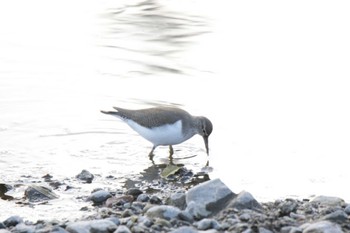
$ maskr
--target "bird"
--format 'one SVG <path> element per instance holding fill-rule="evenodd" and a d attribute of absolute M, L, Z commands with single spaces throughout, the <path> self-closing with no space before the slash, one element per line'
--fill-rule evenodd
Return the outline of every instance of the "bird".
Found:
<path fill-rule="evenodd" d="M 209 119 L 203 116 L 193 116 L 184 110 L 176 107 L 164 106 L 154 107 L 134 110 L 117 107 L 112 107 L 117 111 L 107 111 L 101 110 L 102 113 L 117 117 L 123 121 L 141 136 L 153 144 L 152 149 L 149 154 L 149 158 L 153 161 L 154 151 L 158 146 L 169 146 L 170 158 L 173 154 L 173 145 L 179 144 L 191 138 L 197 134 L 203 137 L 207 155 L 209 155 L 208 137 L 212 133 L 213 125 Z"/>

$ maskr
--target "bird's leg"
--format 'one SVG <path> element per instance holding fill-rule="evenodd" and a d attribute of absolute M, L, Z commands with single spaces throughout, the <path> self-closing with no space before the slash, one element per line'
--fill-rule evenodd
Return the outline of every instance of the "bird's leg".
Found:
<path fill-rule="evenodd" d="M 154 146 L 153 145 L 151 152 L 150 150 L 149 157 L 151 161 L 153 161 L 154 153 L 153 153 L 156 147 Z"/>
<path fill-rule="evenodd" d="M 169 145 L 169 154 L 170 164 L 171 162 L 172 164 L 174 151 L 172 145 Z"/>
<path fill-rule="evenodd" d="M 169 153 L 171 157 L 174 153 L 174 151 L 172 145 L 169 145 Z"/>

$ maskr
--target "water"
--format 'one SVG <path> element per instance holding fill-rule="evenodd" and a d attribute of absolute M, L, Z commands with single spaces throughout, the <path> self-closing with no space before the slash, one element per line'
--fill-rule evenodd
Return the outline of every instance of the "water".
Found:
<path fill-rule="evenodd" d="M 275 2 L 250 4 L 246 3 L 235 3 L 229 6 L 212 1 L 134 1 L 113 2 L 15 1 L 0 3 L 0 161 L 1 183 L 28 183 L 42 180 L 42 176 L 50 174 L 56 179 L 72 178 L 84 168 L 98 175 L 93 185 L 83 185 L 70 180 L 78 189 L 68 192 L 57 190 L 61 198 L 46 205 L 38 205 L 32 208 L 1 200 L 1 219 L 14 214 L 30 218 L 45 218 L 49 210 L 51 219 L 82 215 L 79 209 L 87 204 L 75 198 L 86 195 L 95 187 L 121 188 L 126 180 L 136 178 L 146 179 L 153 167 L 147 156 L 151 145 L 118 120 L 100 113 L 100 109 L 108 110 L 113 106 L 136 108 L 161 105 L 179 106 L 194 114 L 207 116 L 214 123 L 214 131 L 209 139 L 210 157 L 206 157 L 203 140 L 198 136 L 176 147 L 176 161 L 195 171 L 201 170 L 208 161 L 212 169 L 211 178 L 220 177 L 234 192 L 249 191 L 261 201 L 290 196 L 301 198 L 322 194 L 338 196 L 350 201 L 350 194 L 346 186 L 349 177 L 346 159 L 349 155 L 350 126 L 348 69 L 350 49 L 348 42 L 350 35 L 345 29 L 350 21 L 345 7 L 332 5 L 297 2 L 290 6 Z M 156 164 L 167 163 L 167 148 L 161 147 L 156 150 Z M 111 175 L 115 179 L 105 179 Z"/>

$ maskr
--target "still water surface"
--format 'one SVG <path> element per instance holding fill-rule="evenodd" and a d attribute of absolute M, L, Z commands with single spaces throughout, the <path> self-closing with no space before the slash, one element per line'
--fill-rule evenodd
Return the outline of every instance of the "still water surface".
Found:
<path fill-rule="evenodd" d="M 59 192 L 60 199 L 34 208 L 18 206 L 14 203 L 0 200 L 1 214 L 1 219 L 17 213 L 28 218 L 46 218 L 48 210 L 51 218 L 63 218 L 81 215 L 79 208 L 87 204 L 75 200 L 78 195 L 86 195 L 95 187 L 121 187 L 127 179 L 151 177 L 152 164 L 147 157 L 151 145 L 118 120 L 99 113 L 100 109 L 109 110 L 113 105 L 128 108 L 141 108 L 160 105 L 178 106 L 194 114 L 207 116 L 214 123 L 214 131 L 209 139 L 210 157 L 206 156 L 202 139 L 198 136 L 176 147 L 176 161 L 195 171 L 200 171 L 208 161 L 212 169 L 211 178 L 219 177 L 235 192 L 248 190 L 261 201 L 290 196 L 303 198 L 321 194 L 338 196 L 350 201 L 350 193 L 346 186 L 349 179 L 347 159 L 350 153 L 350 129 L 348 68 L 349 60 L 349 33 L 343 30 L 349 17 L 345 8 L 312 3 L 298 7 L 299 2 L 291 6 L 265 4 L 221 6 L 214 1 L 135 1 L 114 2 L 56 1 L 16 1 L 0 3 L 0 183 L 16 184 L 42 180 L 42 176 L 50 174 L 56 179 L 72 178 L 84 168 L 98 176 L 92 185 L 79 185 L 79 191 Z M 167 147 L 156 150 L 155 164 L 167 163 Z M 104 178 L 108 176 L 113 176 L 112 181 Z"/>

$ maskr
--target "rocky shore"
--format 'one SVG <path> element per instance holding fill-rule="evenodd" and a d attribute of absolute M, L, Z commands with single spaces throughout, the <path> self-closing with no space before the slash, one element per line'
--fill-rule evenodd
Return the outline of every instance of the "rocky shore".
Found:
<path fill-rule="evenodd" d="M 302 200 L 293 199 L 277 200 L 273 202 L 260 203 L 248 192 L 233 193 L 220 179 L 208 180 L 203 178 L 201 183 L 195 185 L 190 183 L 195 176 L 189 172 L 182 171 L 181 177 L 175 178 L 186 182 L 171 182 L 172 173 L 167 179 L 161 178 L 152 184 L 144 183 L 140 188 L 131 188 L 114 192 L 102 189 L 93 190 L 91 194 L 85 201 L 96 209 L 86 218 L 61 221 L 55 219 L 32 222 L 22 218 L 20 213 L 16 216 L 9 216 L 4 219 L 0 219 L 0 233 L 46 233 L 50 232 L 61 233 L 99 233 L 160 232 L 188 233 L 197 232 L 258 232 L 267 233 L 271 232 L 294 233 L 331 233 L 350 232 L 350 205 L 346 203 L 342 199 L 337 197 L 319 196 L 311 200 L 306 199 Z M 44 200 L 48 201 L 58 197 L 49 189 L 38 186 L 31 186 L 25 191 L 26 198 L 33 202 Z M 93 182 L 93 175 L 86 170 L 76 176 L 83 182 Z M 3 195 L 5 195 L 6 187 L 2 185 Z M 158 184 L 158 188 L 154 189 L 154 183 Z"/>

